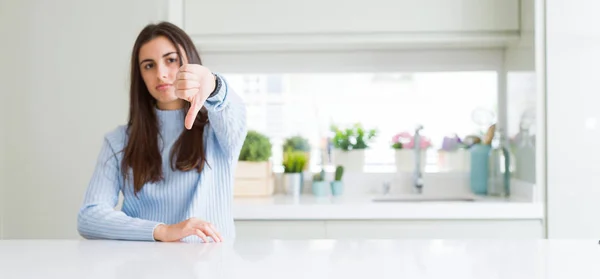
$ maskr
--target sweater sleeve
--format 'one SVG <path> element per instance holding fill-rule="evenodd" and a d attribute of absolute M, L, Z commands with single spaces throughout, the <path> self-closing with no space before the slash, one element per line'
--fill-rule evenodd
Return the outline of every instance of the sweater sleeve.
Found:
<path fill-rule="evenodd" d="M 208 111 L 208 116 L 210 123 L 214 130 L 218 143 L 229 159 L 237 159 L 245 139 L 247 133 L 246 112 L 246 107 L 241 97 L 233 90 L 222 76 L 216 75 L 222 83 L 220 90 L 213 96 L 208 98 L 204 105 Z"/>
<path fill-rule="evenodd" d="M 103 239 L 126 240 L 155 241 L 153 236 L 154 230 L 161 223 L 127 216 L 124 212 L 114 209 L 118 202 L 119 191 L 121 189 L 119 176 L 120 174 L 116 156 L 108 140 L 105 138 L 104 142 L 97 160 L 96 166 L 86 192 L 83 204 L 79 212 L 77 221 L 79 234 L 86 239 Z"/>

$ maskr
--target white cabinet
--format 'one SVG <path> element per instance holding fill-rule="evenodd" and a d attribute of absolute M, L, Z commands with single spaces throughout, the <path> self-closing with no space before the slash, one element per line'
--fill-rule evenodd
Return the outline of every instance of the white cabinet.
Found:
<path fill-rule="evenodd" d="M 330 43 L 365 47 L 375 44 L 384 45 L 391 43 L 430 43 L 469 39 L 489 42 L 504 38 L 508 34 L 518 36 L 519 26 L 519 0 L 373 0 L 369 1 L 345 0 L 300 0 L 227 0 L 213 1 L 191 0 L 180 0 L 175 2 L 183 1 L 181 5 L 171 4 L 172 7 L 179 7 L 184 11 L 173 20 L 180 23 L 187 32 L 193 36 L 196 43 L 204 50 L 235 49 L 246 50 L 263 47 L 268 47 L 272 49 L 322 47 Z"/>
<path fill-rule="evenodd" d="M 185 0 L 184 23 L 187 31 L 196 35 L 234 35 L 238 36 L 256 34 L 274 35 L 281 34 L 324 34 L 378 32 L 474 32 L 497 31 L 516 31 L 519 27 L 519 0 L 372 0 L 368 1 L 344 0 L 299 0 L 223 0 L 217 1 Z"/>
<path fill-rule="evenodd" d="M 412 220 L 410 221 L 328 221 L 326 225 L 327 233 L 328 238 L 339 239 L 351 238 L 352 239 L 379 238 L 386 239 L 409 238 L 443 238 L 448 239 L 459 238 L 543 238 L 542 225 L 540 221 L 518 220 L 511 220 L 507 221 L 497 220 L 484 220 L 480 221 L 458 220 L 436 220 L 432 221 L 426 220 Z"/>
<path fill-rule="evenodd" d="M 541 220 L 357 220 L 295 221 L 275 221 L 236 221 L 238 238 L 295 239 L 392 239 L 415 238 L 443 238 L 447 239 L 458 238 L 510 238 L 539 239 L 544 237 L 543 228 Z"/>

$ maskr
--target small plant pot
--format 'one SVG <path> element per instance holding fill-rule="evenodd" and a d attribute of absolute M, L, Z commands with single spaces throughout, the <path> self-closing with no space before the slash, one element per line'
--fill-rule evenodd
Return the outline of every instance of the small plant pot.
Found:
<path fill-rule="evenodd" d="M 336 165 L 340 165 L 344 167 L 346 171 L 352 172 L 356 172 L 360 173 L 364 171 L 363 170 L 365 163 L 365 149 L 360 149 L 347 151 L 343 151 L 338 149 L 334 149 L 333 158 L 334 156 L 334 161 Z"/>
<path fill-rule="evenodd" d="M 331 192 L 333 196 L 338 196 L 343 194 L 344 186 L 343 182 L 341 181 L 332 181 L 331 184 Z"/>
<path fill-rule="evenodd" d="M 413 172 L 415 169 L 416 160 L 415 153 L 415 149 L 396 149 L 395 152 L 395 161 L 397 172 Z M 425 168 L 427 156 L 426 155 L 427 150 L 421 150 L 420 157 L 420 171 L 423 172 Z"/>
<path fill-rule="evenodd" d="M 302 177 L 301 173 L 284 173 L 283 178 L 283 187 L 286 194 L 292 196 L 300 196 L 302 192 Z"/>
<path fill-rule="evenodd" d="M 312 185 L 312 191 L 313 195 L 321 197 L 323 196 L 327 196 L 330 194 L 330 190 L 326 181 L 314 181 Z"/>

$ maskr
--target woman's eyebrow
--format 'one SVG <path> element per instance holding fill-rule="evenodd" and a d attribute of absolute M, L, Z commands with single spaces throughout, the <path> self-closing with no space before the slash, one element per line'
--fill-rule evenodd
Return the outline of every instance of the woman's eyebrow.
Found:
<path fill-rule="evenodd" d="M 145 59 L 141 61 L 140 64 L 140 65 L 144 63 L 145 62 L 153 62 L 153 60 L 151 59 Z M 177 52 L 173 51 L 173 52 L 169 52 L 163 55 L 163 57 L 165 57 Z"/>

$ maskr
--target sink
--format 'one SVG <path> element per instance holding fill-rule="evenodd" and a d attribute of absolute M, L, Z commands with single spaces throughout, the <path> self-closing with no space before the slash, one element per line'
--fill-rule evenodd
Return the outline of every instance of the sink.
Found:
<path fill-rule="evenodd" d="M 386 195 L 375 197 L 371 200 L 374 202 L 473 202 L 478 200 L 477 198 L 472 196 L 466 195 L 443 195 L 421 194 L 403 194 L 399 195 Z"/>

